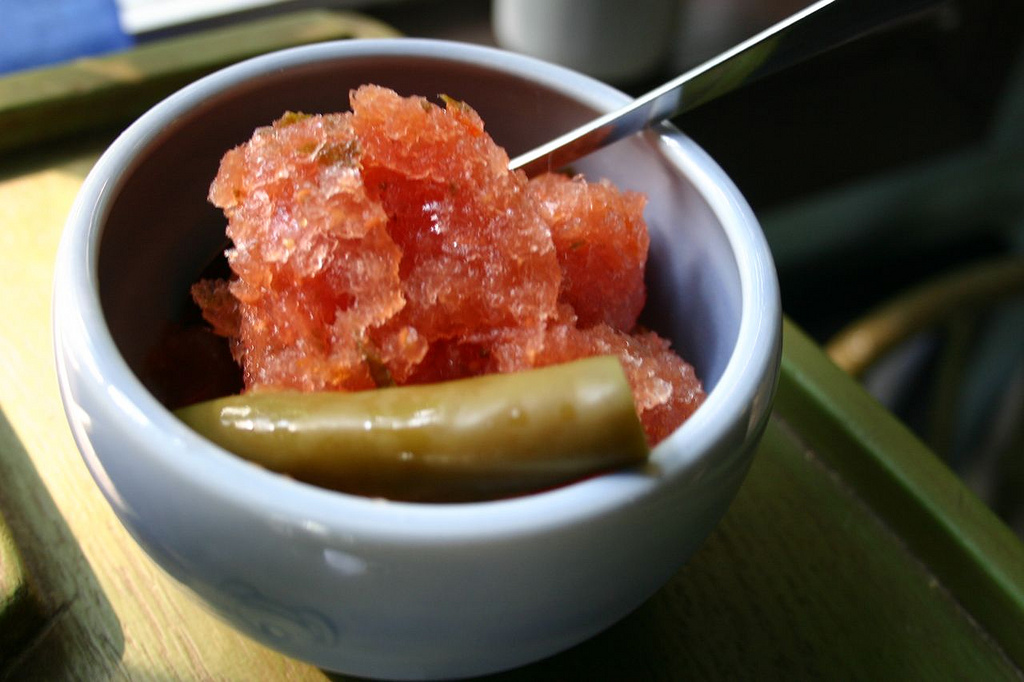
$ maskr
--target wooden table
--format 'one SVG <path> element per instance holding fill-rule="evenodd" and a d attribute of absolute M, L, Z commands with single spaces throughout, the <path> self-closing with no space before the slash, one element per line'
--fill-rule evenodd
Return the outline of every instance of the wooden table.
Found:
<path fill-rule="evenodd" d="M 496 678 L 523 679 L 1021 680 L 1024 671 L 1024 545 L 931 453 L 828 359 L 798 328 L 786 322 L 782 376 L 773 415 L 750 474 L 724 520 L 692 560 L 644 606 L 605 633 L 554 658 Z M 4 324 L 0 342 L 0 679 L 306 680 L 339 678 L 260 646 L 218 621 L 147 558 L 117 521 L 88 474 L 66 426 L 55 380 L 49 309 L 54 256 L 66 214 L 82 180 L 119 122 L 93 121 L 70 139 L 38 134 L 35 148 L 10 148 L 0 160 L 0 276 Z M 316 13 L 289 18 L 292 34 L 261 27 L 264 42 L 248 49 L 273 49 L 282 41 L 301 42 L 329 23 Z M 146 78 L 105 85 L 109 90 L 141 94 Z M 363 35 L 350 24 L 334 22 L 330 30 L 339 35 Z M 2 102 L 0 97 L 0 136 L 4 135 Z"/>

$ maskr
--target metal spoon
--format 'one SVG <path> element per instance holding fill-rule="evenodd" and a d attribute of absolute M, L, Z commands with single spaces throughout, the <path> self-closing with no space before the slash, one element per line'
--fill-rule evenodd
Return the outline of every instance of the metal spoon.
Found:
<path fill-rule="evenodd" d="M 688 111 L 751 82 L 872 31 L 880 30 L 893 22 L 906 19 L 936 4 L 939 0 L 820 0 L 732 48 L 641 96 L 619 110 L 608 113 L 511 160 L 510 169 L 521 169 L 531 176 L 550 170 L 555 170 L 605 146 L 654 124 Z"/>

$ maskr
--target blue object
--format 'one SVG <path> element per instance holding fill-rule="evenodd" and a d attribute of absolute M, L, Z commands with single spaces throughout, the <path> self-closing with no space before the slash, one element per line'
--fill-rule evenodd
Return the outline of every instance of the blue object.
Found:
<path fill-rule="evenodd" d="M 134 39 L 122 30 L 115 0 L 0 0 L 0 73 L 4 73 L 62 62 L 82 56 L 95 55 L 130 47 Z"/>

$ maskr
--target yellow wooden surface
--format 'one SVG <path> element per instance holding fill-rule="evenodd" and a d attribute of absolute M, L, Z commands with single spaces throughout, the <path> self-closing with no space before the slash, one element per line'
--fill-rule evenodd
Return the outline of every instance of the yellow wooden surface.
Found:
<path fill-rule="evenodd" d="M 21 659 L 0 664 L 0 676 L 10 666 L 12 679 L 116 679 L 249 680 L 259 670 L 261 679 L 326 679 L 321 671 L 277 654 L 243 637 L 208 613 L 151 562 L 120 525 L 91 478 L 73 442 L 60 403 L 51 348 L 50 299 L 54 260 L 63 223 L 83 178 L 96 156 L 96 147 L 79 150 L 56 165 L 29 166 L 0 179 L 0 283 L 3 293 L 1 313 L 5 328 L 0 337 L 0 407 L 6 420 L 0 441 L 0 505 L 47 617 L 45 626 Z"/>

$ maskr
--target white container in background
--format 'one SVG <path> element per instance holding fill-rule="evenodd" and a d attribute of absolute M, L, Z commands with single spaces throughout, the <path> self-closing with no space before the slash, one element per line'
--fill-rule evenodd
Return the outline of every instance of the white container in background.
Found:
<path fill-rule="evenodd" d="M 576 69 L 607 82 L 619 84 L 640 79 L 652 73 L 667 58 L 676 30 L 676 22 L 679 0 L 493 0 L 492 22 L 496 40 L 502 47 Z"/>

